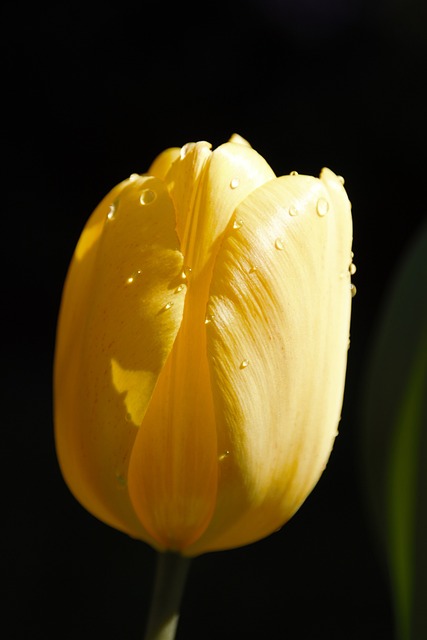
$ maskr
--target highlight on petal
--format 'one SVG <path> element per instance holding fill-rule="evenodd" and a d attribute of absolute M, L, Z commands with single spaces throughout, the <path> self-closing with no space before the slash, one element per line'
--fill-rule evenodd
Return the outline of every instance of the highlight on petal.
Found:
<path fill-rule="evenodd" d="M 340 417 L 348 346 L 351 299 L 350 278 L 352 227 L 349 203 L 339 179 L 330 170 L 323 170 L 320 180 L 305 176 L 285 176 L 269 182 L 250 194 L 236 209 L 235 216 L 241 223 L 237 228 L 231 224 L 217 257 L 211 283 L 208 313 L 211 319 L 207 327 L 207 342 L 216 414 L 220 473 L 216 508 L 206 533 L 185 552 L 193 556 L 212 549 L 228 548 L 252 542 L 274 531 L 290 518 L 313 488 L 324 468 L 332 448 Z"/>
<path fill-rule="evenodd" d="M 128 462 L 137 433 L 159 375 L 171 350 L 182 319 L 185 291 L 175 294 L 183 267 L 183 260 L 175 230 L 174 208 L 164 184 L 155 177 L 132 177 L 111 192 L 96 209 L 83 233 L 71 265 L 64 290 L 58 327 L 55 367 L 55 425 L 57 450 L 62 472 L 71 490 L 84 506 L 101 520 L 134 536 L 155 544 L 136 516 L 126 489 Z"/>

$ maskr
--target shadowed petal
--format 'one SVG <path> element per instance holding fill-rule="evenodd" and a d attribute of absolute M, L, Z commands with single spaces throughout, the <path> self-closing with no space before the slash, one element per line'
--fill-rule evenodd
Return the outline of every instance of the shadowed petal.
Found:
<path fill-rule="evenodd" d="M 117 528 L 153 544 L 153 540 L 137 520 L 127 492 L 127 469 L 130 453 L 158 377 L 170 352 L 181 322 L 185 295 L 175 297 L 174 291 L 179 281 L 183 263 L 175 230 L 174 208 L 164 184 L 154 177 L 133 177 L 117 187 L 103 200 L 86 225 L 76 250 L 65 285 L 59 321 L 55 367 L 55 420 L 57 451 L 64 476 L 71 490 L 85 507 L 100 519 Z M 174 303 L 168 314 L 163 311 L 172 299 Z"/>

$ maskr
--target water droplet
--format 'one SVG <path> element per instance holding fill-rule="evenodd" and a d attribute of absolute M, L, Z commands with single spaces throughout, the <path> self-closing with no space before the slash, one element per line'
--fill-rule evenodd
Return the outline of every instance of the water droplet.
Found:
<path fill-rule="evenodd" d="M 351 296 L 354 297 L 356 295 L 357 291 L 356 286 L 353 284 L 351 284 Z"/>
<path fill-rule="evenodd" d="M 351 275 L 353 275 L 355 274 L 357 269 L 355 264 L 353 263 L 351 263 L 349 267 L 349 271 Z"/>
<path fill-rule="evenodd" d="M 235 219 L 233 223 L 233 229 L 240 229 L 243 224 L 243 221 L 240 219 Z"/>
<path fill-rule="evenodd" d="M 184 285 L 182 284 L 181 284 L 175 289 L 175 293 L 179 293 L 184 289 Z"/>
<path fill-rule="evenodd" d="M 184 266 L 181 274 L 181 278 L 184 280 L 186 280 L 188 278 L 192 271 L 192 268 L 188 266 Z"/>
<path fill-rule="evenodd" d="M 294 170 L 292 171 L 291 171 L 289 175 L 292 176 L 297 176 L 298 174 L 298 172 Z"/>
<path fill-rule="evenodd" d="M 283 250 L 284 248 L 284 244 L 282 239 L 281 238 L 277 238 L 275 241 L 275 248 L 279 250 Z"/>
<path fill-rule="evenodd" d="M 288 211 L 289 215 L 294 216 L 298 215 L 298 210 L 295 205 L 290 205 Z"/>
<path fill-rule="evenodd" d="M 234 177 L 230 182 L 230 188 L 233 189 L 237 188 L 239 185 L 239 179 L 236 177 Z"/>
<path fill-rule="evenodd" d="M 113 220 L 115 216 L 116 208 L 115 204 L 111 204 L 109 210 L 107 214 L 107 219 L 109 220 Z"/>
<path fill-rule="evenodd" d="M 249 270 L 248 271 L 249 274 L 252 274 L 257 271 L 258 267 L 256 266 L 250 266 Z"/>
<path fill-rule="evenodd" d="M 169 302 L 164 306 L 164 310 L 168 310 L 173 306 L 173 302 Z"/>
<path fill-rule="evenodd" d="M 329 204 L 327 200 L 323 198 L 319 198 L 319 199 L 316 206 L 317 214 L 322 217 L 328 212 L 329 208 Z"/>
<path fill-rule="evenodd" d="M 153 190 L 147 188 L 142 191 L 140 195 L 140 203 L 143 205 L 147 205 L 151 203 L 156 199 L 157 195 Z"/>
<path fill-rule="evenodd" d="M 132 422 L 132 417 L 131 413 L 127 412 L 125 416 L 125 420 L 128 422 Z"/>
<path fill-rule="evenodd" d="M 131 284 L 135 282 L 136 278 L 141 274 L 141 270 L 136 270 L 131 276 L 127 278 L 126 282 L 127 284 Z"/>
<path fill-rule="evenodd" d="M 240 369 L 244 369 L 248 367 L 249 363 L 249 360 L 246 359 L 244 360 L 240 363 Z"/>
<path fill-rule="evenodd" d="M 344 185 L 345 181 L 344 177 L 339 175 L 337 177 L 341 184 Z"/>
<path fill-rule="evenodd" d="M 129 176 L 128 181 L 133 182 L 135 181 L 140 177 L 138 173 L 133 173 Z"/>
<path fill-rule="evenodd" d="M 230 451 L 228 449 L 218 456 L 218 459 L 220 462 L 224 460 L 230 455 Z"/>
<path fill-rule="evenodd" d="M 207 314 L 205 318 L 205 324 L 210 324 L 213 320 L 215 316 L 213 315 L 215 314 Z"/>

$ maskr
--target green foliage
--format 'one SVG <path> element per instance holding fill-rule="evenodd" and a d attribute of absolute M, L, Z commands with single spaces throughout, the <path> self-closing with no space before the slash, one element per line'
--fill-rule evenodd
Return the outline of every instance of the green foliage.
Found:
<path fill-rule="evenodd" d="M 366 487 L 369 502 L 389 570 L 396 620 L 396 632 L 398 640 L 420 640 L 427 637 L 427 223 L 413 243 L 394 277 L 383 308 L 364 382 L 363 411 L 363 441 Z"/>

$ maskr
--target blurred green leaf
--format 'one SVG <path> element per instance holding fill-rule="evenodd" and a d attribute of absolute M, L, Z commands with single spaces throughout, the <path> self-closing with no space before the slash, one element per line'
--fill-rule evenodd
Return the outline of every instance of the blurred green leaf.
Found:
<path fill-rule="evenodd" d="M 401 640 L 421 640 L 427 638 L 427 224 L 425 224 L 407 253 L 392 281 L 374 339 L 373 348 L 365 376 L 362 402 L 363 414 L 363 450 L 367 496 L 388 567 L 395 610 L 397 637 Z"/>

